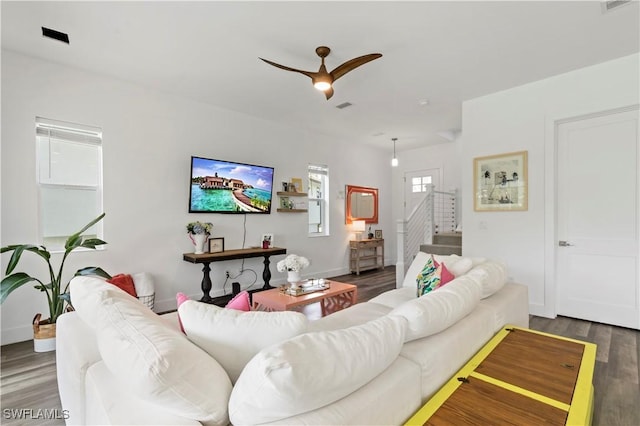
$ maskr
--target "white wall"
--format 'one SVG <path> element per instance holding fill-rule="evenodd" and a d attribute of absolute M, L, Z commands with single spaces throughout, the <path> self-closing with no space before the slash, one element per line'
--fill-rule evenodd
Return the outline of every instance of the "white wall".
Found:
<path fill-rule="evenodd" d="M 182 253 L 194 251 L 185 230 L 186 222 L 205 219 L 214 223 L 213 236 L 225 237 L 225 248 L 241 248 L 243 241 L 243 223 L 246 217 L 246 246 L 257 245 L 261 233 L 273 232 L 276 245 L 310 258 L 311 266 L 305 271 L 307 276 L 329 276 L 347 272 L 349 232 L 344 224 L 344 184 L 351 184 L 380 188 L 380 227 L 386 235 L 392 236 L 391 172 L 386 151 L 354 147 L 353 141 L 335 140 L 326 136 L 288 128 L 256 118 L 151 90 L 125 82 L 2 50 L 2 174 L 1 225 L 2 245 L 38 242 L 38 199 L 36 182 L 34 121 L 36 116 L 96 126 L 103 128 L 104 185 L 104 238 L 109 243 L 105 251 L 72 253 L 65 268 L 69 278 L 79 267 L 97 265 L 112 273 L 147 271 L 155 275 L 157 311 L 175 308 L 175 293 L 181 291 L 200 298 L 201 266 L 183 262 Z M 306 178 L 307 165 L 311 162 L 328 165 L 330 173 L 330 237 L 307 238 L 307 214 L 276 213 L 275 207 L 270 215 L 234 215 L 188 214 L 188 192 L 191 155 L 271 166 L 275 167 L 274 186 L 278 189 L 281 181 L 294 177 Z M 44 296 L 28 285 L 11 294 L 1 308 L 2 344 L 31 339 L 30 323 L 36 312 L 47 312 Z M 224 270 L 240 270 L 241 261 L 212 264 L 213 296 L 221 294 Z M 26 253 L 19 269 L 40 277 L 46 277 L 46 270 L 41 259 Z M 256 270 L 260 287 L 263 263 L 260 258 L 247 260 L 244 267 Z M 273 285 L 284 281 L 284 275 L 277 272 L 272 264 Z M 239 280 L 244 287 L 252 281 L 253 275 L 247 272 Z M 387 253 L 393 254 L 395 239 L 387 240 Z M 2 255 L 3 274 L 9 257 Z M 58 264 L 61 256 L 55 255 L 53 263 Z"/>
<path fill-rule="evenodd" d="M 553 146 L 553 131 L 549 131 L 557 120 L 629 106 L 639 102 L 639 54 L 622 58 L 557 76 L 465 102 L 463 106 L 463 133 L 460 139 L 461 149 L 462 189 L 463 255 L 501 258 L 506 260 L 512 279 L 529 286 L 530 312 L 537 315 L 555 316 L 554 285 L 548 273 L 545 280 L 545 267 L 553 257 L 554 223 L 553 199 L 555 188 L 553 179 L 555 155 L 544 148 Z M 528 167 L 529 189 L 528 212 L 473 212 L 473 185 L 472 166 L 474 157 L 510 152 L 528 150 Z"/>

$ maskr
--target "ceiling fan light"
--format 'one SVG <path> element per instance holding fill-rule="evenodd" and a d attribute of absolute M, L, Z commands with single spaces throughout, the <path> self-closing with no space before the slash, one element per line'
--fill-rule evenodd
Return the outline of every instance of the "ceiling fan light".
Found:
<path fill-rule="evenodd" d="M 314 82 L 314 86 L 317 90 L 321 91 L 325 91 L 331 88 L 331 84 L 329 82 L 325 81 L 316 81 Z"/>

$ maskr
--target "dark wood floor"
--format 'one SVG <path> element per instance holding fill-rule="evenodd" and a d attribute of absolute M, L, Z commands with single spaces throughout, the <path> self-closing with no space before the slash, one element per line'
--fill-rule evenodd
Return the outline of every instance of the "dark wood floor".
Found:
<path fill-rule="evenodd" d="M 594 425 L 609 426 L 640 426 L 640 331 L 563 317 L 551 319 L 531 316 L 530 328 L 566 337 L 592 342 L 598 345 L 594 380 L 595 396 Z M 55 366 L 55 352 L 33 353 L 33 343 L 29 341 L 3 346 L 1 350 L 0 381 L 0 395 L 2 412 L 1 425 L 52 425 L 65 424 L 62 420 L 49 420 L 42 418 L 31 419 L 27 418 L 17 419 L 11 417 L 11 409 L 32 409 L 24 414 L 36 417 L 39 409 L 61 410 L 57 389 Z M 358 276 L 350 274 L 331 278 L 337 281 L 346 282 L 358 285 L 358 301 L 362 302 L 395 287 L 395 267 L 387 267 L 382 271 L 368 271 Z"/>

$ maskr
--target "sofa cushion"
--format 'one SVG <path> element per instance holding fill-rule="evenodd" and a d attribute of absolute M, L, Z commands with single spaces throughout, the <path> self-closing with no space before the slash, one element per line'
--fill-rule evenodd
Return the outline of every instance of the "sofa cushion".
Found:
<path fill-rule="evenodd" d="M 468 272 L 468 275 L 479 281 L 482 287 L 482 299 L 486 298 L 503 288 L 507 281 L 507 269 L 505 264 L 500 261 L 487 261 L 476 266 Z"/>
<path fill-rule="evenodd" d="M 152 311 L 121 290 L 101 280 L 90 277 L 76 277 L 71 282 L 71 296 L 78 315 L 88 324 L 94 328 L 101 356 L 106 366 L 121 384 L 122 388 L 130 391 L 140 398 L 153 403 L 178 416 L 197 420 L 207 425 L 228 424 L 227 405 L 232 386 L 228 376 L 218 362 L 188 340 L 183 334 L 171 328 Z"/>
<path fill-rule="evenodd" d="M 436 262 L 445 264 L 450 272 L 456 277 L 462 276 L 468 272 L 472 268 L 473 264 L 473 259 L 452 254 L 453 255 L 433 255 Z"/>
<path fill-rule="evenodd" d="M 423 268 L 426 263 L 430 259 L 431 255 L 424 252 L 418 252 L 414 258 L 412 262 L 405 275 L 403 283 L 403 287 L 411 287 L 415 290 L 416 282 L 416 278 Z"/>
<path fill-rule="evenodd" d="M 229 413 L 232 424 L 258 424 L 275 421 L 323 407 L 352 393 L 382 373 L 397 357 L 403 344 L 406 322 L 403 318 L 386 316 L 364 324 L 340 330 L 306 333 L 260 351 L 246 366 L 235 385 L 229 403 Z"/>
<path fill-rule="evenodd" d="M 388 307 L 392 309 L 397 307 L 408 301 L 416 299 L 415 285 L 411 287 L 404 287 L 397 289 L 393 289 L 385 292 L 369 300 L 367 303 L 375 303 L 383 305 Z"/>
<path fill-rule="evenodd" d="M 479 303 L 482 292 L 482 287 L 475 279 L 465 276 L 460 276 L 445 286 L 418 298 L 406 302 L 392 310 L 388 315 L 393 316 L 400 316 L 406 318 L 408 322 L 406 337 L 407 342 L 435 334 L 446 329 L 470 313 Z"/>
<path fill-rule="evenodd" d="M 190 300 L 184 302 L 178 309 L 179 315 L 188 339 L 203 349 L 213 357 L 224 367 L 232 381 L 236 381 L 242 370 L 252 357 L 262 349 L 270 345 L 284 341 L 307 331 L 308 321 L 304 314 L 292 311 L 280 312 L 269 312 L 257 311 L 245 312 L 232 309 L 227 309 L 196 301 Z"/>

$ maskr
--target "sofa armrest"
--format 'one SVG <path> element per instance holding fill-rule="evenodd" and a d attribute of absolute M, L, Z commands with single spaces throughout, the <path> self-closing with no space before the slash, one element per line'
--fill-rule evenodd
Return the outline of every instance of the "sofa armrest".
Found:
<path fill-rule="evenodd" d="M 56 333 L 56 358 L 58 386 L 62 408 L 68 411 L 69 417 L 66 424 L 85 424 L 85 378 L 87 369 L 101 359 L 93 329 L 80 318 L 76 311 L 62 314 L 57 320 Z"/>

